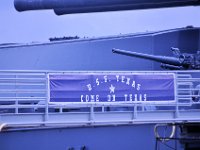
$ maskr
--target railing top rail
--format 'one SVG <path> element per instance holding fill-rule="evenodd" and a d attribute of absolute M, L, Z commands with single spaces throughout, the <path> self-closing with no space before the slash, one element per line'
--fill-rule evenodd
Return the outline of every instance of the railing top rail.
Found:
<path fill-rule="evenodd" d="M 142 73 L 147 73 L 145 72 L 150 73 L 200 73 L 200 70 L 180 70 L 176 71 L 176 70 L 158 71 L 154 71 L 148 70 L 150 71 L 130 70 L 124 71 L 112 70 L 114 71 L 102 70 L 96 71 L 92 70 L 84 71 L 85 70 L 81 71 L 82 70 L 78 71 L 73 71 L 67 70 L 69 71 L 63 70 L 0 70 L 0 73 L 45 73 L 43 74 L 48 73 L 92 73 L 90 72 L 95 73 L 106 73 L 104 72 L 109 73 L 109 72 L 114 73 L 123 73 L 127 72 Z"/>

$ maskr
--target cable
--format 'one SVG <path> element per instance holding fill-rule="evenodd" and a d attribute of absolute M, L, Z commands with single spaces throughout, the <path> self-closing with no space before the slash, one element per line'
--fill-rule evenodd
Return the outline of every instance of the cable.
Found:
<path fill-rule="evenodd" d="M 177 149 L 170 146 L 164 142 L 161 142 L 162 144 L 169 148 L 173 150 L 175 150 Z"/>

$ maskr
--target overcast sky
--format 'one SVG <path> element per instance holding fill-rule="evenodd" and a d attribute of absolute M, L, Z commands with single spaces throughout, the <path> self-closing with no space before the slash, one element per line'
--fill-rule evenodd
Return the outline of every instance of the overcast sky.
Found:
<path fill-rule="evenodd" d="M 13 4 L 13 0 L 1 0 L 0 7 L 0 43 L 16 43 L 14 42 L 23 43 L 36 42 L 47 41 L 51 37 L 76 36 L 85 37 L 95 37 L 111 35 L 125 34 L 138 32 L 153 31 L 183 27 L 190 25 L 200 27 L 200 7 L 192 7 L 170 8 L 160 9 L 138 10 L 129 11 L 109 12 L 98 13 L 80 14 L 73 14 L 60 16 L 56 16 L 51 10 L 39 11 L 29 11 L 20 13 L 16 11 Z"/>

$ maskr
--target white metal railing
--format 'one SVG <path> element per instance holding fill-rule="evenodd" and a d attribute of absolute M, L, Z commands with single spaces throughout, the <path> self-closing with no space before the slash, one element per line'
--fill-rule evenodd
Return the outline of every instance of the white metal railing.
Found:
<path fill-rule="evenodd" d="M 110 124 L 117 123 L 115 124 L 128 123 L 145 123 L 168 122 L 181 122 L 183 121 L 200 122 L 200 85 L 200 71 L 176 71 L 174 72 L 170 71 L 164 73 L 174 73 L 176 77 L 176 99 L 175 103 L 149 103 L 134 101 L 132 103 L 124 104 L 108 103 L 110 104 L 102 103 L 64 104 L 63 105 L 55 104 L 48 104 L 49 96 L 48 73 L 76 73 L 74 72 L 67 72 L 59 71 L 61 72 L 45 71 L 0 71 L 0 123 L 5 124 L 8 126 L 33 125 L 64 125 L 105 124 Z M 156 74 L 161 72 L 152 72 Z M 101 72 L 105 74 L 109 72 Z"/>

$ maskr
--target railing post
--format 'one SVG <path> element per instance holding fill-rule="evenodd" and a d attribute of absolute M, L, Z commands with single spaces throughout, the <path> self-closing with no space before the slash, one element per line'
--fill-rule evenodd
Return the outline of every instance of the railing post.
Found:
<path fill-rule="evenodd" d="M 19 110 L 18 100 L 16 98 L 15 105 L 15 113 L 18 114 L 19 113 L 18 108 Z"/>
<path fill-rule="evenodd" d="M 175 77 L 175 89 L 176 87 L 175 92 L 175 103 L 176 105 L 175 116 L 173 117 L 178 118 L 179 116 L 179 105 L 178 92 L 178 86 L 180 86 L 176 83 L 179 82 L 177 80 L 178 76 L 176 72 Z"/>
<path fill-rule="evenodd" d="M 94 122 L 94 108 L 93 104 L 91 104 L 90 109 L 90 116 L 89 120 L 91 124 Z"/>
<path fill-rule="evenodd" d="M 50 100 L 49 91 L 50 93 L 49 89 L 50 91 L 49 86 L 49 76 L 47 72 L 46 71 L 45 76 L 46 82 L 45 80 L 46 84 L 45 83 L 46 87 L 46 95 L 45 108 L 45 118 L 44 118 L 46 123 L 47 120 L 48 122 L 49 114 L 49 109 L 48 111 L 49 107 L 49 98 Z"/>
<path fill-rule="evenodd" d="M 19 111 L 19 107 L 18 103 L 19 105 L 17 98 L 15 101 L 15 113 L 18 114 L 19 113 L 18 109 Z M 15 93 L 15 97 L 17 97 L 17 77 L 19 76 L 15 75 L 15 88 L 16 92 Z"/>
<path fill-rule="evenodd" d="M 138 109 L 137 103 L 134 104 L 134 111 L 133 111 L 132 121 L 134 121 L 134 119 L 136 119 L 137 118 L 137 109 Z M 135 101 L 136 102 L 136 101 Z"/>
<path fill-rule="evenodd" d="M 105 106 L 102 106 L 102 112 L 105 112 Z"/>

